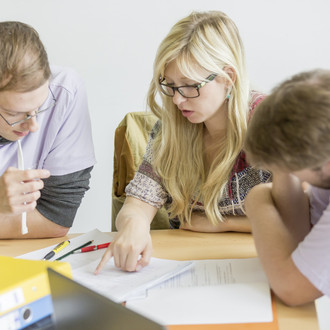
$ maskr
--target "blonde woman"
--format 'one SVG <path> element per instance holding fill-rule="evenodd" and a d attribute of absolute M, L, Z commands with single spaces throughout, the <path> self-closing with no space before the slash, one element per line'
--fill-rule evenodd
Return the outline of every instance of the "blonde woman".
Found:
<path fill-rule="evenodd" d="M 150 224 L 158 209 L 164 205 L 168 211 L 171 227 L 205 232 L 250 231 L 250 225 L 244 213 L 244 198 L 254 185 L 271 180 L 270 173 L 248 167 L 242 147 L 246 132 L 249 117 L 255 107 L 262 99 L 263 95 L 250 91 L 246 71 L 243 46 L 237 28 L 231 19 L 222 12 L 212 11 L 204 13 L 195 12 L 176 23 L 160 46 L 154 64 L 154 73 L 148 94 L 148 106 L 159 119 L 151 133 L 147 150 L 139 170 L 126 189 L 127 198 L 116 220 L 118 234 L 104 255 L 96 271 L 97 274 L 112 256 L 117 267 L 129 271 L 136 271 L 148 264 L 151 256 L 152 246 L 150 234 Z"/>

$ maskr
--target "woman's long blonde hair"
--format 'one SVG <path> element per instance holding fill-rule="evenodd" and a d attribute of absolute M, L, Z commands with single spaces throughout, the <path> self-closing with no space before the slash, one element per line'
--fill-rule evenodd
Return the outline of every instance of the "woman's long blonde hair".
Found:
<path fill-rule="evenodd" d="M 214 224 L 223 219 L 219 211 L 218 203 L 226 190 L 227 183 L 235 161 L 242 148 L 247 126 L 249 88 L 246 71 L 244 51 L 237 27 L 227 15 L 218 11 L 204 12 L 194 12 L 174 25 L 159 47 L 154 64 L 154 73 L 148 93 L 148 104 L 153 113 L 161 120 L 161 132 L 157 135 L 154 145 L 154 153 L 153 166 L 157 174 L 161 176 L 165 188 L 173 200 L 169 210 L 171 217 L 178 217 L 181 222 L 185 221 L 190 222 L 192 209 L 191 203 L 200 198 L 204 205 L 207 218 Z M 209 167 L 205 164 L 203 140 L 204 123 L 192 124 L 178 110 L 172 99 L 160 93 L 159 81 L 164 75 L 166 68 L 172 61 L 176 61 L 177 66 L 183 75 L 196 81 L 202 81 L 206 78 L 200 76 L 201 68 L 226 79 L 231 83 L 232 89 L 228 105 L 227 125 L 225 138 L 220 140 L 217 149 L 217 155 Z M 229 67 L 234 71 L 237 77 L 233 83 L 225 69 Z"/>

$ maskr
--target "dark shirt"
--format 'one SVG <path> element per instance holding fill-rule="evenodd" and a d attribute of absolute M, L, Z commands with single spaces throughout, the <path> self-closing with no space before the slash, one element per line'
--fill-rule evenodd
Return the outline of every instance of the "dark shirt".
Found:
<path fill-rule="evenodd" d="M 86 191 L 89 190 L 89 183 L 93 166 L 88 168 L 75 172 L 64 175 L 56 176 L 51 176 L 47 179 L 43 179 L 44 187 L 41 191 L 41 196 L 38 200 L 36 209 L 45 217 L 56 224 L 66 227 L 71 227 L 77 211 L 80 205 Z M 6 139 L 0 136 L 0 146 L 13 142 Z"/>
<path fill-rule="evenodd" d="M 89 188 L 90 173 L 94 167 L 89 167 L 89 168 L 69 174 L 58 176 L 51 176 L 47 179 L 43 179 L 44 183 L 44 187 L 41 191 L 41 196 L 37 202 L 37 209 L 43 216 L 57 224 L 66 227 L 71 227 L 77 211 L 80 205 L 85 193 Z"/>

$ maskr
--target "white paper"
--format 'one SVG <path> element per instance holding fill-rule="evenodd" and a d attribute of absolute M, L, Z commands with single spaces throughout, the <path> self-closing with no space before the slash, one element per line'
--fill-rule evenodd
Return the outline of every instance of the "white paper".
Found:
<path fill-rule="evenodd" d="M 145 316 L 163 324 L 171 325 L 178 324 L 211 324 L 272 322 L 273 318 L 272 311 L 270 289 L 267 279 L 257 258 L 243 259 L 203 260 L 194 261 L 194 266 L 188 271 L 158 286 L 148 290 L 148 297 L 144 299 L 127 301 L 126 306 Z"/>
<path fill-rule="evenodd" d="M 150 264 L 137 272 L 125 272 L 120 270 L 114 266 L 113 259 L 110 260 L 105 268 L 98 275 L 94 275 L 93 273 L 99 261 L 99 257 L 98 260 L 81 267 L 73 269 L 73 277 L 76 281 L 101 294 L 115 301 L 120 302 L 127 300 L 130 296 L 136 298 L 136 295 L 146 295 L 145 293 L 146 289 L 150 288 L 160 283 L 177 274 L 190 268 L 193 263 L 188 261 L 186 262 L 151 258 Z"/>
<path fill-rule="evenodd" d="M 112 258 L 97 276 L 93 274 L 105 250 L 104 249 L 94 251 L 85 253 L 73 254 L 61 260 L 70 263 L 72 270 L 74 280 L 95 291 L 117 302 L 121 302 L 125 300 L 129 297 L 146 296 L 146 289 L 150 288 L 192 267 L 192 261 L 179 261 L 151 258 L 150 264 L 138 272 L 128 272 L 122 271 L 115 267 Z M 108 235 L 101 232 L 96 229 L 90 232 L 70 240 L 70 245 L 49 260 L 53 260 L 94 238 L 94 245 L 108 242 L 112 240 L 115 234 Z M 34 260 L 40 260 L 57 245 L 55 245 L 20 256 L 19 258 Z"/>
<path fill-rule="evenodd" d="M 172 287 L 177 288 L 184 287 L 203 286 L 220 285 L 240 283 L 245 283 L 264 282 L 268 284 L 268 281 L 258 258 L 247 258 L 245 259 L 220 259 L 198 260 L 194 260 L 194 265 L 190 270 L 190 271 L 172 278 L 168 281 L 161 284 L 158 288 L 170 288 Z"/>

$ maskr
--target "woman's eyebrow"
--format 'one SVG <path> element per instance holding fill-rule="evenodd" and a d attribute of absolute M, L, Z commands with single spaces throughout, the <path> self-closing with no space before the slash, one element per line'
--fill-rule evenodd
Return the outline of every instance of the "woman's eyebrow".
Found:
<path fill-rule="evenodd" d="M 180 83 L 180 86 L 182 86 L 182 84 L 190 85 L 194 85 L 199 83 L 198 82 L 186 77 L 180 77 L 179 80 L 183 83 Z M 174 82 L 170 83 L 167 80 L 166 76 L 164 76 L 164 78 L 167 84 L 170 85 L 175 85 L 175 83 Z M 170 78 L 169 80 L 171 80 Z M 177 86 L 179 86 L 178 84 Z"/>

